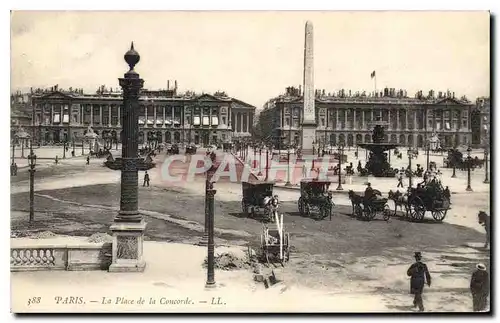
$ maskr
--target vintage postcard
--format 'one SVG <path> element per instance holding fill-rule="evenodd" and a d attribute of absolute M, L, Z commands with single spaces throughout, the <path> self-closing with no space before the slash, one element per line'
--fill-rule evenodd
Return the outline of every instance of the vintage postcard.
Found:
<path fill-rule="evenodd" d="M 348 12 L 262 12 L 158 11 L 145 12 L 12 11 L 11 16 L 11 73 L 10 148 L 10 163 L 11 235 L 10 242 L 11 308 L 14 313 L 137 312 L 165 313 L 306 312 L 359 313 L 490 312 L 490 181 L 490 13 L 485 11 L 453 12 Z"/>

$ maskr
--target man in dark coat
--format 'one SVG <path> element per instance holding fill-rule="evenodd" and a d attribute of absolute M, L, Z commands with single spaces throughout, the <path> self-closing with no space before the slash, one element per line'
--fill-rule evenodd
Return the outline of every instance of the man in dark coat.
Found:
<path fill-rule="evenodd" d="M 146 171 L 144 176 L 143 187 L 147 185 L 149 188 L 150 178 L 148 172 Z"/>
<path fill-rule="evenodd" d="M 430 287 L 431 285 L 431 277 L 427 267 L 421 260 L 422 259 L 421 252 L 415 252 L 415 258 L 416 262 L 410 266 L 407 271 L 407 275 L 411 277 L 410 284 L 410 293 L 415 295 L 413 303 L 414 307 L 418 307 L 420 311 L 424 311 L 424 307 L 423 302 L 422 295 L 425 283 Z"/>
<path fill-rule="evenodd" d="M 470 289 L 472 294 L 473 302 L 473 311 L 476 312 L 485 310 L 487 305 L 487 300 L 489 293 L 489 275 L 486 269 L 485 265 L 480 263 L 476 266 L 476 270 L 472 273 L 470 284 Z"/>

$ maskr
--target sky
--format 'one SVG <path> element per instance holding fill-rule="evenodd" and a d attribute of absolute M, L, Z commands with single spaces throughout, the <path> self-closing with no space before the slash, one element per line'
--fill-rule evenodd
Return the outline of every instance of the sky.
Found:
<path fill-rule="evenodd" d="M 330 93 L 342 89 L 374 91 L 374 80 L 370 78 L 371 71 L 376 71 L 378 91 L 386 86 L 406 90 L 412 97 L 417 90 L 453 91 L 458 96 L 466 95 L 471 101 L 480 96 L 490 96 L 490 20 L 488 12 L 337 12 L 333 11 L 287 12 L 147 12 L 90 11 L 84 12 L 16 11 L 11 14 L 11 90 L 27 90 L 31 87 L 49 87 L 57 84 L 62 88 L 81 88 L 92 93 L 101 85 L 118 88 L 118 80 L 128 69 L 123 57 L 132 42 L 142 58 L 135 69 L 145 81 L 144 87 L 148 89 L 167 88 L 167 80 L 177 80 L 179 91 L 213 92 L 221 90 L 234 97 L 260 108 L 269 99 L 283 93 L 286 86 L 302 86 L 305 24 L 309 19 L 314 25 L 314 63 L 315 87 Z"/>

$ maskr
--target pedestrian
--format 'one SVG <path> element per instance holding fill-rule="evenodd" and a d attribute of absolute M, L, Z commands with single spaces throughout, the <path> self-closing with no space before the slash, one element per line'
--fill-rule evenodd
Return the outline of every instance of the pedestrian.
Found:
<path fill-rule="evenodd" d="M 71 154 L 73 158 L 74 156 L 75 158 L 75 150 L 72 150 Z"/>
<path fill-rule="evenodd" d="M 430 287 L 431 285 L 431 277 L 428 269 L 426 264 L 421 261 L 422 257 L 421 252 L 415 252 L 414 256 L 416 261 L 415 263 L 411 265 L 407 271 L 407 275 L 411 277 L 410 284 L 410 293 L 415 295 L 413 302 L 413 306 L 419 308 L 419 311 L 424 311 L 424 308 L 422 296 L 425 283 Z"/>
<path fill-rule="evenodd" d="M 473 303 L 473 311 L 476 312 L 485 311 L 487 305 L 487 301 L 489 294 L 489 287 L 490 281 L 488 272 L 485 265 L 481 263 L 476 265 L 476 270 L 472 273 L 471 277 L 470 286 L 470 290 L 472 295 Z"/>
<path fill-rule="evenodd" d="M 148 172 L 146 170 L 144 177 L 143 187 L 147 185 L 149 188 L 149 184 L 150 180 Z"/>
<path fill-rule="evenodd" d="M 55 161 L 56 166 L 58 163 L 58 157 L 56 154 Z"/>
<path fill-rule="evenodd" d="M 304 161 L 302 168 L 302 178 L 306 178 L 307 176 L 307 167 Z"/>
<path fill-rule="evenodd" d="M 486 212 L 482 211 L 479 211 L 478 216 L 478 222 L 485 227 L 486 235 L 486 239 L 485 243 L 484 248 L 488 248 L 490 239 L 490 216 L 488 216 Z"/>
<path fill-rule="evenodd" d="M 17 163 L 14 163 L 13 168 L 13 175 L 16 176 L 17 176 L 18 170 L 18 168 Z"/>
<path fill-rule="evenodd" d="M 398 183 L 397 188 L 401 187 L 402 188 L 404 187 L 403 182 L 403 174 L 404 173 L 400 172 L 398 174 Z"/>
<path fill-rule="evenodd" d="M 90 163 L 90 156 L 87 156 L 86 159 L 86 165 L 89 165 Z"/>

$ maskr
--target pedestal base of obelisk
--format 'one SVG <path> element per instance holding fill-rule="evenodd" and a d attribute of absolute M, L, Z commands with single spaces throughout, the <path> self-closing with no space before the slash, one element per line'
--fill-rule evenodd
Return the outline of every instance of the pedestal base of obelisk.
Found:
<path fill-rule="evenodd" d="M 302 127 L 302 149 L 301 151 L 302 155 L 302 159 L 308 160 L 308 159 L 312 160 L 313 158 L 313 144 L 315 140 L 316 134 L 316 124 L 303 124 Z"/>
<path fill-rule="evenodd" d="M 146 264 L 143 258 L 143 249 L 144 233 L 146 226 L 144 220 L 138 223 L 116 222 L 111 225 L 110 229 L 113 233 L 112 254 L 112 263 L 109 268 L 109 272 L 143 272 L 145 268 Z"/>

